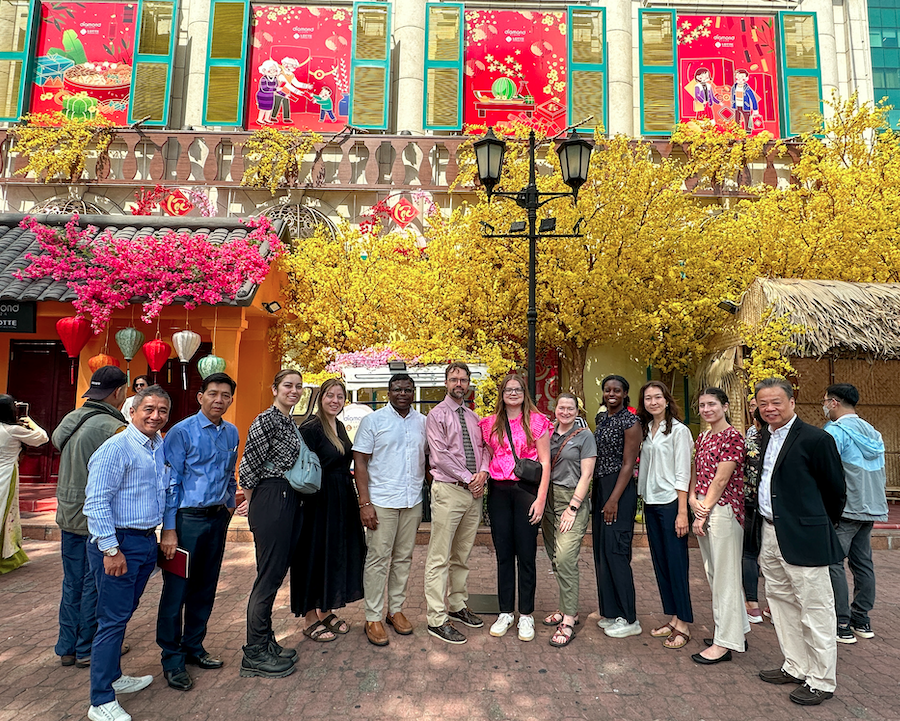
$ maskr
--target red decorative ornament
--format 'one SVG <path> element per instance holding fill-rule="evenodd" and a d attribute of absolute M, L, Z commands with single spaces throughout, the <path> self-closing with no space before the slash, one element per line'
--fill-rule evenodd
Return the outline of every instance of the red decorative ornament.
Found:
<path fill-rule="evenodd" d="M 74 375 L 75 360 L 91 337 L 91 326 L 89 322 L 81 317 L 74 316 L 61 318 L 56 324 L 56 330 L 62 341 L 70 361 L 70 383 L 74 384 L 75 380 Z"/>
<path fill-rule="evenodd" d="M 194 206 L 188 198 L 181 190 L 176 189 L 171 191 L 169 195 L 161 202 L 161 207 L 165 213 L 171 216 L 183 216 L 193 210 Z"/>
<path fill-rule="evenodd" d="M 170 356 L 171 348 L 168 344 L 159 339 L 154 339 L 144 344 L 142 348 L 151 369 L 154 373 L 159 372 Z"/>
<path fill-rule="evenodd" d="M 119 361 L 115 358 L 105 353 L 101 353 L 89 359 L 88 360 L 88 365 L 93 375 L 100 367 L 111 366 L 120 367 Z"/>
<path fill-rule="evenodd" d="M 410 201 L 405 198 L 401 198 L 391 209 L 390 216 L 401 228 L 405 228 L 410 223 L 419 215 L 419 211 Z"/>

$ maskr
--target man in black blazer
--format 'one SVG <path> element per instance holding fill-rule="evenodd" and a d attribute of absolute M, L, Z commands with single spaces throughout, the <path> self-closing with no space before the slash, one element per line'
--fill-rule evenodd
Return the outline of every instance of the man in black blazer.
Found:
<path fill-rule="evenodd" d="M 770 378 L 757 384 L 755 394 L 760 413 L 768 427 L 763 429 L 760 440 L 761 464 L 758 503 L 763 526 L 760 566 L 766 581 L 766 593 L 780 646 L 785 658 L 782 668 L 760 671 L 759 677 L 768 683 L 801 685 L 790 694 L 791 700 L 802 705 L 817 705 L 832 697 L 836 686 L 836 616 L 828 566 L 843 557 L 834 526 L 838 523 L 847 496 L 841 461 L 833 438 L 823 430 L 805 423 L 796 416 L 792 386 L 784 379 Z"/>

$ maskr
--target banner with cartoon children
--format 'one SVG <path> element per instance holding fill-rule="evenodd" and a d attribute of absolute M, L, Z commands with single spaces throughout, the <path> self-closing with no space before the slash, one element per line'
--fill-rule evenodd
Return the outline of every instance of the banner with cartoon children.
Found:
<path fill-rule="evenodd" d="M 777 58 L 775 39 L 775 18 L 769 17 L 709 16 L 679 15 L 677 19 L 677 35 L 680 106 L 680 121 L 686 123 L 699 119 L 710 119 L 722 127 L 734 122 L 753 134 L 765 130 L 779 138 Z"/>
<path fill-rule="evenodd" d="M 254 5 L 251 17 L 251 46 L 246 121 L 247 128 L 253 130 L 269 126 L 288 127 L 325 132 L 340 131 L 348 121 L 352 23 L 352 11 L 348 8 L 313 7 L 289 5 Z"/>
<path fill-rule="evenodd" d="M 41 20 L 37 38 L 36 61 L 30 107 L 32 113 L 62 112 L 68 119 L 92 119 L 103 116 L 116 125 L 126 125 L 132 70 L 133 47 L 136 33 L 137 3 L 87 2 L 41 2 Z"/>

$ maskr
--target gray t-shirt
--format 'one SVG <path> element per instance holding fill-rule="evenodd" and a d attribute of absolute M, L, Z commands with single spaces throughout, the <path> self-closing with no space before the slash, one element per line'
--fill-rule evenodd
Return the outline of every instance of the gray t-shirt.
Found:
<path fill-rule="evenodd" d="M 589 429 L 584 429 L 575 434 L 576 428 L 569 432 L 575 435 L 570 436 L 557 461 L 551 468 L 550 478 L 552 483 L 565 487 L 575 489 L 581 476 L 581 468 L 580 464 L 582 459 L 596 457 L 597 453 L 595 439 Z M 555 459 L 566 436 L 558 434 L 554 429 L 550 441 L 550 454 L 551 462 Z"/>

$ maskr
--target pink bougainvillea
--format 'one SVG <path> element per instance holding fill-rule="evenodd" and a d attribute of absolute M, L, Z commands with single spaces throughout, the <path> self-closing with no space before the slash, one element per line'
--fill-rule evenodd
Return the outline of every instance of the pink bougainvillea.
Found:
<path fill-rule="evenodd" d="M 29 217 L 24 218 L 19 227 L 33 232 L 43 253 L 25 255 L 31 265 L 14 273 L 18 279 L 52 278 L 65 283 L 77 294 L 73 304 L 79 316 L 89 315 L 95 333 L 100 332 L 108 323 L 115 309 L 127 307 L 134 298 L 141 298 L 143 311 L 142 319 L 148 323 L 159 315 L 162 309 L 177 299 L 189 310 L 201 304 L 213 305 L 234 297 L 245 282 L 260 284 L 268 273 L 271 261 L 285 250 L 265 217 L 247 222 L 248 235 L 221 243 L 212 243 L 205 234 L 180 233 L 170 229 L 158 237 L 147 235 L 131 238 L 115 238 L 110 230 L 95 236 L 97 229 L 93 227 L 79 228 L 78 215 L 74 215 L 62 231 L 46 226 Z M 266 258 L 261 256 L 260 248 L 267 241 L 270 248 Z"/>
<path fill-rule="evenodd" d="M 401 359 L 397 352 L 388 346 L 375 346 L 360 351 L 337 354 L 332 362 L 326 366 L 326 370 L 333 373 L 340 372 L 344 367 L 365 368 L 376 368 L 386 366 L 389 361 Z M 409 365 L 414 365 L 418 364 L 418 358 L 406 360 Z"/>

